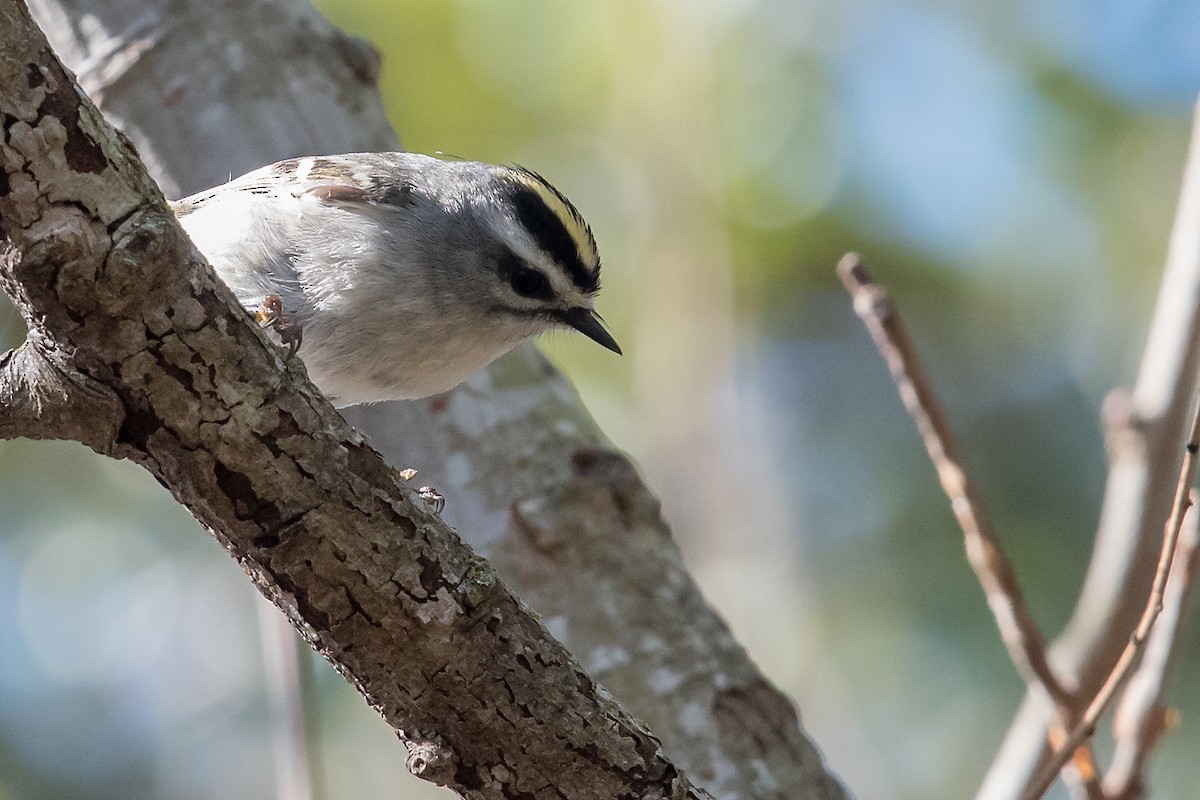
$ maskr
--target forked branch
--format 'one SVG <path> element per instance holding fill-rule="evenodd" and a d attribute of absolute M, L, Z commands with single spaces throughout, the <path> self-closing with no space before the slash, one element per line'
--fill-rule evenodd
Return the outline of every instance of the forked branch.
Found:
<path fill-rule="evenodd" d="M 1186 513 L 1192 507 L 1191 488 L 1195 476 L 1200 445 L 1200 403 L 1197 403 L 1185 450 L 1171 515 L 1165 527 L 1162 546 L 1150 594 L 1140 619 L 1116 665 L 1065 740 L 1022 795 L 1022 800 L 1038 800 L 1053 782 L 1058 773 L 1079 747 L 1094 734 L 1096 725 L 1137 663 L 1153 627 L 1164 607 L 1164 596 L 1176 554 Z"/>
<path fill-rule="evenodd" d="M 857 255 L 849 254 L 837 269 L 876 345 L 884 357 L 907 410 L 914 419 L 964 535 L 967 555 L 984 589 L 1009 654 L 1030 687 L 1043 689 L 1056 703 L 1062 727 L 1053 756 L 1021 795 L 1022 800 L 1038 800 L 1072 758 L 1080 769 L 1077 777 L 1086 797 L 1126 797 L 1139 775 L 1145 753 L 1165 728 L 1160 717 L 1156 728 L 1153 723 L 1166 662 L 1184 600 L 1197 567 L 1197 522 L 1187 513 L 1193 502 L 1192 486 L 1200 452 L 1200 400 L 1196 401 L 1170 517 L 1166 525 L 1150 595 L 1138 623 L 1120 657 L 1100 689 L 1081 712 L 1082 700 L 1065 689 L 1048 663 L 1043 638 L 1027 608 L 1013 568 L 1000 545 L 977 490 L 958 455 L 949 426 L 909 334 L 886 291 L 874 283 Z M 1136 718 L 1138 730 L 1127 735 L 1125 749 L 1129 752 L 1120 771 L 1114 770 L 1105 786 L 1100 784 L 1088 742 L 1099 720 L 1140 660 L 1156 621 L 1166 606 L 1170 628 L 1159 634 L 1156 662 L 1148 666 L 1153 703 L 1137 705 L 1131 698 L 1129 716 Z M 1180 539 L 1186 520 L 1188 534 Z M 1172 568 L 1179 553 L 1179 567 Z"/>
<path fill-rule="evenodd" d="M 1144 796 L 1144 769 L 1149 753 L 1163 736 L 1178 724 L 1178 713 L 1162 705 L 1167 672 L 1200 562 L 1200 515 L 1194 512 L 1198 493 L 1193 489 L 1191 494 L 1192 512 L 1185 515 L 1173 566 L 1163 599 L 1163 609 L 1151 633 L 1138 668 L 1128 681 L 1115 711 L 1113 725 L 1115 744 L 1112 763 L 1103 780 L 1105 796 L 1114 800 L 1133 800 Z"/>
<path fill-rule="evenodd" d="M 1193 120 L 1193 130 L 1163 274 L 1135 384 L 1129 392 L 1110 395 L 1104 417 L 1117 423 L 1109 426 L 1110 465 L 1091 563 L 1069 624 L 1053 644 L 1054 663 L 1082 698 L 1095 697 L 1112 672 L 1143 612 L 1143 600 L 1149 593 L 1161 544 L 1163 521 L 1169 516 L 1178 472 L 1178 448 L 1186 436 L 1200 368 L 1200 106 Z M 1046 745 L 1048 718 L 1041 699 L 1031 692 L 1019 710 L 977 796 L 978 800 L 1000 800 L 1020 795 L 1052 757 Z"/>

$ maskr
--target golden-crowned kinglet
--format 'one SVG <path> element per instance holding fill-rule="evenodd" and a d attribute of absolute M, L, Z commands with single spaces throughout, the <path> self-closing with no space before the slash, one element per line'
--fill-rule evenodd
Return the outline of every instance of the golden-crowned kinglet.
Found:
<path fill-rule="evenodd" d="M 621 351 L 592 308 L 599 286 L 600 260 L 592 233 L 575 207 L 549 182 L 529 170 L 405 153 L 364 153 L 283 160 L 171 205 L 193 241 L 247 309 L 264 308 L 267 321 L 285 320 L 291 333 L 303 332 L 300 354 L 314 383 L 338 406 L 427 396 L 450 388 L 527 338 L 555 328 L 572 327 L 613 352 Z"/>

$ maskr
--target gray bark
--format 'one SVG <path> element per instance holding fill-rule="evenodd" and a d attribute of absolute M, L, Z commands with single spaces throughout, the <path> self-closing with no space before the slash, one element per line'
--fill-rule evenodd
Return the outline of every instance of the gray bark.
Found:
<path fill-rule="evenodd" d="M 454 532 L 427 511 L 384 462 L 308 382 L 297 362 L 269 346 L 183 234 L 128 141 L 110 128 L 57 61 L 23 4 L 0 3 L 0 107 L 5 108 L 0 159 L 0 227 L 5 237 L 4 285 L 33 332 L 25 348 L 50 357 L 8 359 L 8 378 L 18 369 L 33 369 L 6 392 L 5 418 L 39 420 L 38 436 L 73 436 L 74 422 L 55 429 L 54 420 L 89 419 L 108 435 L 91 435 L 89 443 L 103 454 L 131 459 L 149 471 L 211 531 L 320 652 L 350 679 L 404 739 L 425 754 L 411 765 L 423 777 L 452 786 L 463 798 L 706 798 L 663 755 L 657 741 L 603 692 Z"/>
<path fill-rule="evenodd" d="M 799 728 L 792 705 L 762 677 L 689 578 L 655 501 L 626 459 L 603 438 L 568 384 L 529 346 L 442 399 L 353 410 L 348 415 L 397 466 L 415 466 L 449 498 L 446 517 L 580 658 L 585 668 L 660 736 L 671 758 L 717 796 L 727 798 L 842 797 L 842 793 Z M 134 140 L 157 181 L 175 196 L 195 191 L 278 157 L 396 147 L 373 85 L 377 64 L 370 47 L 339 34 L 305 3 L 260 0 L 216 3 L 35 0 L 33 7 L 56 48 L 79 74 L 81 84 Z M 431 752 L 427 742 L 446 739 L 433 717 L 423 717 L 421 736 L 407 735 L 423 754 Z M 107 452 L 103 425 L 66 435 Z M 270 589 L 271 575 L 249 569 L 285 607 L 297 593 Z M 291 538 L 292 558 L 313 557 L 308 545 Z M 385 563 L 413 565 L 413 554 L 393 553 Z M 421 757 L 415 761 L 430 771 L 438 758 Z M 343 649 L 342 632 L 323 631 Z"/>

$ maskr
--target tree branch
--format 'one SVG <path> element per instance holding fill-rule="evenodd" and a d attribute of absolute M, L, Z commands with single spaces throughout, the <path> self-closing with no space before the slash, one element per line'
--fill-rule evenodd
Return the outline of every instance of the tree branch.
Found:
<path fill-rule="evenodd" d="M 421 480 L 433 483 L 449 500 L 444 516 L 581 660 L 586 670 L 661 738 L 669 757 L 715 795 L 746 800 L 843 797 L 842 791 L 801 729 L 791 702 L 764 678 L 690 577 L 656 500 L 627 458 L 614 450 L 567 381 L 531 346 L 525 345 L 451 393 L 431 400 L 355 408 L 344 413 L 393 464 L 420 467 Z M 335 30 L 304 0 L 29 0 L 53 44 L 109 117 L 119 120 L 171 197 L 200 190 L 264 163 L 290 156 L 397 148 L 373 82 L 371 49 Z M 241 59 L 212 59 L 237 41 Z M 84 14 L 96 24 L 76 24 Z"/>
<path fill-rule="evenodd" d="M 1162 281 L 1136 383 L 1119 415 L 1121 422 L 1109 437 L 1111 455 L 1102 511 L 1091 561 L 1072 619 L 1050 650 L 1053 662 L 1064 676 L 1070 676 L 1077 696 L 1093 697 L 1112 670 L 1140 616 L 1152 582 L 1164 519 L 1169 516 L 1179 457 L 1178 444 L 1187 434 L 1189 404 L 1193 401 L 1200 363 L 1200 110 L 1198 106 Z M 1052 723 L 1045 704 L 1038 695 L 1027 694 L 975 800 L 1006 800 L 1019 794 L 1048 759 L 1047 728 Z"/>
<path fill-rule="evenodd" d="M 1126 685 L 1113 719 L 1115 746 L 1112 764 L 1105 775 L 1103 783 L 1106 797 L 1112 800 L 1133 800 L 1145 796 L 1144 770 L 1148 756 L 1162 736 L 1178 724 L 1178 713 L 1163 707 L 1162 702 L 1168 669 L 1200 562 L 1200 516 L 1195 511 L 1197 495 L 1194 489 L 1191 494 L 1192 511 L 1185 516 L 1175 558 L 1176 563 L 1165 591 L 1162 612 L 1152 631 L 1140 664 Z"/>
<path fill-rule="evenodd" d="M 0 104 L 5 110 L 0 158 L 0 226 L 17 256 L 5 259 L 5 283 L 35 334 L 74 344 L 73 367 L 116 395 L 122 420 L 105 450 L 119 452 L 150 470 L 210 530 L 326 657 L 353 682 L 406 741 L 436 745 L 437 757 L 424 761 L 424 777 L 450 785 L 464 797 L 693 798 L 705 797 L 663 755 L 656 740 L 609 699 L 473 553 L 397 481 L 389 467 L 307 382 L 300 366 L 269 347 L 183 235 L 128 143 L 112 131 L 55 58 L 21 2 L 0 1 Z"/>
<path fill-rule="evenodd" d="M 0 438 L 63 439 L 77 441 L 102 452 L 114 438 L 120 419 L 120 404 L 115 394 L 102 384 L 91 380 L 75 368 L 66 349 L 55 345 L 42 329 L 33 329 L 22 347 L 0 355 Z"/>
<path fill-rule="evenodd" d="M 1039 800 L 1052 783 L 1060 770 L 1085 740 L 1091 737 L 1099 720 L 1134 667 L 1163 607 L 1163 598 L 1176 553 L 1185 516 L 1191 506 L 1191 487 L 1195 477 L 1198 453 L 1200 449 L 1200 397 L 1197 404 L 1186 444 L 1171 515 L 1165 526 L 1161 549 L 1150 593 L 1139 621 L 1114 668 L 1064 741 L 1058 745 L 1052 757 L 1022 794 L 1023 800 Z"/>
<path fill-rule="evenodd" d="M 856 254 L 849 254 L 838 264 L 838 274 L 853 300 L 855 310 L 863 321 L 888 366 L 905 407 L 914 420 L 964 536 L 967 557 L 982 587 L 1010 657 L 1029 687 L 1043 689 L 1066 714 L 1074 700 L 1051 669 L 1046 656 L 1044 640 L 1026 604 L 1014 570 L 998 540 L 978 490 L 960 458 L 950 427 L 908 332 L 885 289 L 875 284 Z"/>

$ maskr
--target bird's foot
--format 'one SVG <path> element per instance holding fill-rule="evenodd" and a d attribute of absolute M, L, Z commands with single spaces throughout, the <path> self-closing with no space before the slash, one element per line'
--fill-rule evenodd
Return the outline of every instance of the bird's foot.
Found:
<path fill-rule="evenodd" d="M 439 514 L 445 509 L 445 497 L 431 486 L 427 485 L 421 487 L 417 490 L 418 496 L 434 513 Z M 397 476 L 406 482 L 411 480 L 417 474 L 417 470 L 410 468 L 400 469 L 395 471 Z"/>
<path fill-rule="evenodd" d="M 281 342 L 288 347 L 290 355 L 295 355 L 301 346 L 303 335 L 303 329 L 301 324 L 285 314 L 281 298 L 275 294 L 269 294 L 264 297 L 255 313 L 255 319 L 261 328 L 271 328 L 277 333 Z"/>

